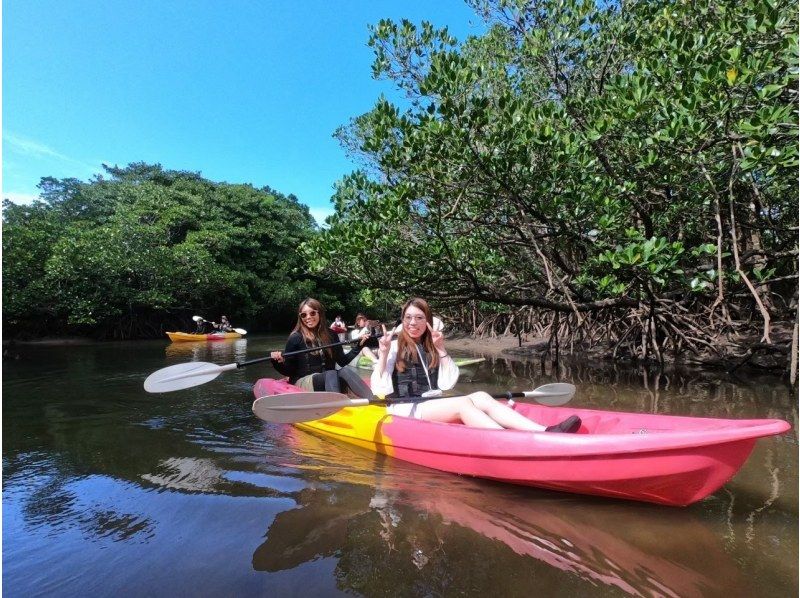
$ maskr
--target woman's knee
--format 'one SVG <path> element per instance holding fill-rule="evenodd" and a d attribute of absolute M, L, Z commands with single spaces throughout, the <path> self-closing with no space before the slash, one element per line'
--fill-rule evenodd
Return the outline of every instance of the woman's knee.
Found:
<path fill-rule="evenodd" d="M 487 393 L 483 391 L 479 391 L 466 395 L 472 405 L 477 408 L 483 410 L 490 408 L 494 404 L 494 399 Z"/>

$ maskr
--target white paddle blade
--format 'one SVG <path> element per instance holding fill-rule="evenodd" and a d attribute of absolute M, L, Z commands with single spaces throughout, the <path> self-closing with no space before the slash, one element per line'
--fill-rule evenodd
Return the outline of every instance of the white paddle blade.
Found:
<path fill-rule="evenodd" d="M 144 383 L 144 388 L 147 392 L 154 393 L 170 392 L 204 384 L 214 379 L 223 372 L 238 368 L 236 363 L 223 366 L 205 362 L 191 362 L 171 366 L 161 369 L 148 376 Z"/>
<path fill-rule="evenodd" d="M 329 392 L 308 392 L 306 393 L 292 393 L 261 397 L 255 400 L 252 409 L 254 414 L 261 420 L 275 423 L 294 423 L 321 419 L 335 413 L 343 408 L 353 406 L 361 406 L 369 404 L 369 399 L 355 399 L 341 393 Z"/>
<path fill-rule="evenodd" d="M 532 391 L 525 391 L 525 398 L 531 398 L 541 404 L 551 406 L 560 406 L 569 402 L 575 394 L 577 388 L 573 385 L 568 383 L 552 383 L 543 385 Z"/>
<path fill-rule="evenodd" d="M 193 317 L 192 315 L 192 320 L 196 321 L 194 322 L 200 322 L 205 320 L 202 317 L 195 315 Z"/>
<path fill-rule="evenodd" d="M 233 330 L 237 333 L 242 335 L 246 335 L 248 331 L 242 328 L 233 328 Z"/>

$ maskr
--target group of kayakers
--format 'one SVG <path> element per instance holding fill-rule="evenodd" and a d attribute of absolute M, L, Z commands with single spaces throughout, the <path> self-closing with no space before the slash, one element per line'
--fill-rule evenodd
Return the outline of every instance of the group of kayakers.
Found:
<path fill-rule="evenodd" d="M 212 325 L 212 333 L 224 333 L 233 332 L 234 330 L 226 315 L 221 315 L 219 323 L 215 322 L 209 322 L 196 316 L 197 324 L 196 334 L 206 334 L 208 331 L 208 325 Z"/>
<path fill-rule="evenodd" d="M 317 346 L 321 347 L 335 343 L 327 323 L 323 304 L 316 299 L 308 298 L 299 305 L 297 322 L 288 339 L 284 351 L 273 351 L 270 356 L 274 367 L 280 373 L 289 377 L 290 382 L 308 391 L 326 391 L 340 392 L 349 390 L 359 397 L 371 396 L 370 390 L 354 370 L 344 367 L 357 358 L 370 335 L 367 331 L 358 336 L 359 342 L 345 354 L 341 344 L 311 352 L 284 358 L 283 354 Z M 336 369 L 337 363 L 341 369 Z"/>
<path fill-rule="evenodd" d="M 382 324 L 376 357 L 367 346 L 375 337 L 364 314 L 358 314 L 350 339 L 357 342 L 346 354 L 340 345 L 285 358 L 284 353 L 336 343 L 326 320 L 324 306 L 317 299 L 307 298 L 299 304 L 297 321 L 284 350 L 271 352 L 271 361 L 278 372 L 289 377 L 291 383 L 309 391 L 351 392 L 358 397 L 384 396 L 389 403 L 387 411 L 395 415 L 446 423 L 459 422 L 478 428 L 575 433 L 582 423 L 577 416 L 571 416 L 559 424 L 547 427 L 533 421 L 481 390 L 464 396 L 441 398 L 441 392 L 455 387 L 459 374 L 458 367 L 446 349 L 440 320 L 433 317 L 428 303 L 419 297 L 410 299 L 402 306 L 400 326 L 389 330 Z M 371 356 L 375 362 L 370 389 L 352 368 L 345 367 L 361 354 Z"/>

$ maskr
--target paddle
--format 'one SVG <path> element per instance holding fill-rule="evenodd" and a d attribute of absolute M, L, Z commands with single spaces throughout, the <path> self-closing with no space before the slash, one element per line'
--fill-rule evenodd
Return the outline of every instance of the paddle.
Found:
<path fill-rule="evenodd" d="M 192 362 L 175 365 L 160 369 L 148 376 L 144 383 L 144 388 L 147 392 L 154 393 L 169 392 L 201 385 L 211 381 L 224 372 L 271 360 L 269 356 L 242 362 L 237 362 L 225 365 L 219 365 L 207 362 Z M 354 339 L 290 352 L 282 354 L 285 358 L 340 345 L 359 343 L 361 339 Z"/>
<path fill-rule="evenodd" d="M 371 405 L 387 405 L 386 400 L 361 398 L 352 398 L 344 394 L 332 392 L 306 392 L 275 395 L 262 397 L 255 400 L 252 409 L 256 416 L 265 421 L 277 423 L 294 423 L 315 420 L 329 416 L 343 408 Z M 565 405 L 574 395 L 577 389 L 574 385 L 566 383 L 553 383 L 540 386 L 532 391 L 510 392 L 492 395 L 495 398 L 530 398 L 543 405 L 554 406 Z"/>
<path fill-rule="evenodd" d="M 242 328 L 232 328 L 233 331 L 239 334 L 243 335 L 247 335 L 247 330 Z M 191 318 L 196 322 L 209 322 L 200 316 L 196 315 Z M 217 326 L 216 322 L 210 322 L 213 326 Z"/>

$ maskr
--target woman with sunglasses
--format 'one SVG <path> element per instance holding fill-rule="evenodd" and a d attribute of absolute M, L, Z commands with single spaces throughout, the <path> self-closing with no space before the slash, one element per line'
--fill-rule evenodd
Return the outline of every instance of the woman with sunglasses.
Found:
<path fill-rule="evenodd" d="M 371 391 L 354 370 L 344 367 L 359 355 L 362 347 L 369 337 L 369 333 L 361 334 L 359 345 L 354 347 L 345 355 L 341 345 L 284 358 L 283 353 L 327 345 L 336 342 L 332 337 L 325 316 L 325 309 L 321 302 L 312 298 L 307 298 L 299 304 L 297 322 L 287 341 L 284 352 L 275 351 L 270 354 L 272 364 L 278 372 L 289 377 L 289 382 L 309 391 L 325 391 L 338 392 L 349 389 L 358 397 L 372 397 Z M 337 364 L 343 368 L 339 370 L 335 369 Z"/>
<path fill-rule="evenodd" d="M 459 397 L 439 398 L 442 390 L 453 389 L 460 371 L 445 349 L 443 333 L 434 328 L 430 308 L 424 299 L 412 298 L 403 306 L 401 315 L 402 327 L 396 340 L 385 331 L 379 342 L 378 359 L 371 378 L 371 386 L 374 393 L 396 401 L 386 408 L 389 413 L 430 421 L 447 423 L 458 422 L 474 427 L 493 429 L 511 429 L 529 431 L 576 432 L 582 423 L 577 416 L 571 416 L 559 424 L 547 427 L 531 420 L 482 391 Z"/>

